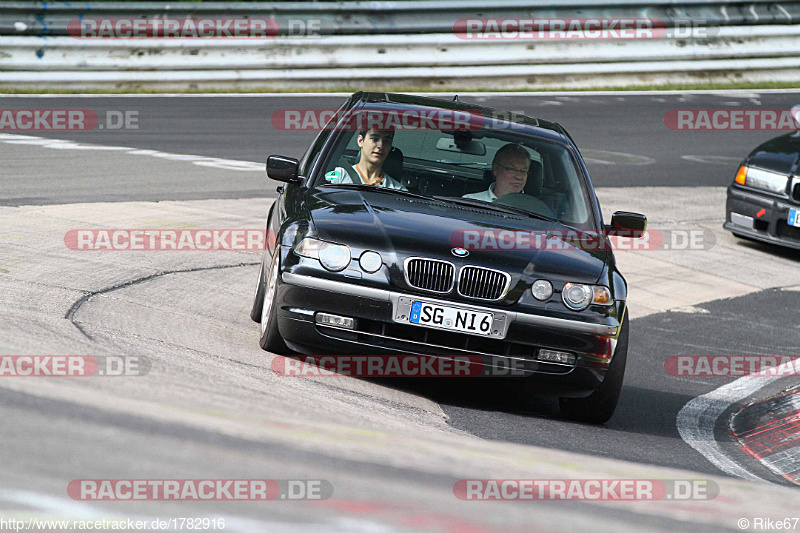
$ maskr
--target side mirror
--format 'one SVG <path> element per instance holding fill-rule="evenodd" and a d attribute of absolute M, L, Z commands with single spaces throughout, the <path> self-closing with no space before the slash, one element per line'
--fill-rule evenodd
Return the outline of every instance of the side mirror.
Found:
<path fill-rule="evenodd" d="M 299 163 L 297 159 L 276 155 L 272 155 L 268 157 L 266 165 L 266 171 L 269 178 L 278 181 L 290 183 L 299 183 L 303 180 L 298 175 Z"/>
<path fill-rule="evenodd" d="M 646 230 L 647 222 L 646 216 L 641 214 L 629 212 L 618 211 L 613 214 L 611 224 L 604 227 L 605 233 L 609 236 L 616 236 L 634 238 L 641 238 Z"/>

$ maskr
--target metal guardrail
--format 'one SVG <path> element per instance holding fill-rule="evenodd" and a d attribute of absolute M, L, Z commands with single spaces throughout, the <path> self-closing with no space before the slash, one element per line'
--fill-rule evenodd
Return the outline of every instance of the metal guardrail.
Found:
<path fill-rule="evenodd" d="M 454 22 L 462 18 L 509 18 L 526 17 L 549 18 L 616 17 L 646 17 L 660 20 L 669 25 L 675 21 L 700 20 L 712 26 L 741 25 L 800 24 L 800 0 L 613 0 L 561 0 L 557 4 L 549 0 L 500 0 L 496 2 L 481 0 L 428 0 L 424 1 L 260 2 L 181 2 L 169 3 L 145 2 L 0 2 L 0 35 L 59 36 L 67 35 L 67 24 L 72 20 L 84 17 L 124 18 L 129 17 L 154 18 L 177 17 L 260 17 L 276 19 L 282 34 L 289 32 L 289 20 L 313 20 L 319 23 L 319 34 L 326 35 L 447 33 L 452 31 Z"/>
<path fill-rule="evenodd" d="M 563 0 L 554 8 L 549 0 L 501 0 L 487 7 L 485 0 L 429 0 L 409 2 L 162 3 L 72 3 L 0 2 L 0 86 L 94 86 L 101 85 L 192 86 L 327 87 L 354 88 L 369 84 L 445 87 L 450 86 L 527 88 L 629 85 L 690 81 L 761 80 L 800 80 L 800 1 L 654 0 L 604 0 L 602 5 L 589 0 Z M 466 40 L 454 34 L 454 21 L 465 18 L 646 18 L 662 20 L 670 28 L 686 21 L 700 21 L 713 32 L 688 38 L 670 33 L 659 39 L 639 40 L 500 39 L 494 40 Z M 67 24 L 78 17 L 91 18 L 275 18 L 283 31 L 290 20 L 316 20 L 316 35 L 280 35 L 267 39 L 163 39 L 84 39 L 67 36 Z"/>
<path fill-rule="evenodd" d="M 616 41 L 567 42 L 553 39 L 536 42 L 533 50 L 530 41 L 520 40 L 465 40 L 451 34 L 341 36 L 261 39 L 103 39 L 85 40 L 62 37 L 50 38 L 10 37 L 2 39 L 1 80 L 13 71 L 146 71 L 288 69 L 328 68 L 338 76 L 348 76 L 344 69 L 360 68 L 384 71 L 401 67 L 431 68 L 438 67 L 483 66 L 489 68 L 505 65 L 536 65 L 738 59 L 800 57 L 800 25 L 776 26 L 721 27 L 714 38 L 694 40 L 670 38 L 623 43 Z"/>

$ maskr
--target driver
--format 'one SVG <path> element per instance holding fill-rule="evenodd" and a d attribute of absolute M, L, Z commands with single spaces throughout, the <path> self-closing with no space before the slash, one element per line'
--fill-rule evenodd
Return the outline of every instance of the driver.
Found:
<path fill-rule="evenodd" d="M 357 142 L 360 149 L 360 160 L 349 169 L 338 167 L 325 175 L 325 182 L 331 184 L 347 184 L 356 183 L 393 189 L 407 190 L 407 188 L 383 170 L 383 165 L 391 150 L 395 130 L 380 130 L 370 129 L 358 133 Z"/>
<path fill-rule="evenodd" d="M 494 156 L 492 164 L 492 173 L 496 181 L 485 191 L 463 195 L 463 198 L 475 199 L 488 202 L 492 202 L 505 195 L 515 193 L 521 193 L 525 187 L 531 162 L 530 154 L 527 150 L 518 144 L 510 143 L 501 147 Z"/>

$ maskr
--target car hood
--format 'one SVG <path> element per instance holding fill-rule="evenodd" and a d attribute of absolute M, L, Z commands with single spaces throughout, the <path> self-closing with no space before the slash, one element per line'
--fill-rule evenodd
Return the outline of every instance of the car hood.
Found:
<path fill-rule="evenodd" d="M 599 279 L 605 266 L 614 260 L 611 252 L 603 248 L 587 250 L 569 244 L 568 227 L 526 216 L 496 212 L 475 207 L 451 204 L 443 201 L 419 199 L 392 193 L 326 188 L 310 193 L 308 206 L 313 224 L 320 239 L 349 245 L 357 250 L 369 249 L 381 252 L 390 264 L 392 257 L 399 265 L 407 257 L 417 256 L 447 260 L 457 265 L 468 264 L 503 270 L 517 280 L 523 276 L 533 279 L 544 277 L 553 280 L 594 283 Z M 451 251 L 455 246 L 470 249 L 468 257 L 455 257 Z M 501 231 L 510 231 L 501 245 L 498 240 Z"/>
<path fill-rule="evenodd" d="M 771 139 L 759 146 L 748 156 L 747 165 L 787 175 L 791 173 L 800 156 L 800 133 L 796 132 Z"/>

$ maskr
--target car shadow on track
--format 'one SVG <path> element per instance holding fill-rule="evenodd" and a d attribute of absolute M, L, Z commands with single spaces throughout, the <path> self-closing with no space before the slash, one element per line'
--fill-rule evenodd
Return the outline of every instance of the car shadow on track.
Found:
<path fill-rule="evenodd" d="M 615 414 L 607 423 L 601 426 L 561 419 L 558 398 L 553 396 L 538 394 L 531 390 L 525 395 L 522 380 L 505 377 L 473 377 L 469 378 L 447 377 L 395 377 L 389 378 L 367 377 L 351 377 L 368 382 L 402 391 L 425 398 L 438 404 L 452 418 L 450 424 L 483 437 L 497 438 L 497 435 L 481 435 L 481 422 L 473 424 L 467 419 L 471 417 L 478 419 L 497 414 L 514 417 L 522 424 L 525 419 L 545 421 L 573 426 L 600 427 L 627 434 L 680 439 L 675 423 L 677 415 L 681 408 L 694 398 L 695 394 L 679 392 L 675 390 L 660 390 L 641 385 L 641 379 L 626 375 L 621 396 Z M 669 381 L 660 380 L 659 384 L 669 386 Z M 286 357 L 303 357 L 297 353 Z M 648 369 L 644 374 L 653 374 Z"/>
<path fill-rule="evenodd" d="M 521 409 L 516 389 L 522 385 L 506 378 L 422 378 L 387 378 L 385 379 L 373 379 L 374 382 L 425 397 L 437 403 L 484 411 L 497 411 L 520 414 Z M 522 409 L 522 412 L 536 416 L 553 417 L 558 415 L 558 402 L 556 398 L 534 395 Z"/>
<path fill-rule="evenodd" d="M 607 429 L 643 435 L 680 439 L 676 424 L 676 420 L 678 413 L 694 396 L 690 394 L 630 386 L 623 386 L 623 391 L 615 413 L 606 425 Z"/>
<path fill-rule="evenodd" d="M 573 426 L 600 427 L 596 425 L 565 420 L 560 417 L 558 399 L 552 396 L 530 395 L 522 406 L 518 397 L 513 394 L 515 385 L 502 378 L 474 379 L 409 378 L 405 379 L 370 379 L 370 381 L 424 397 L 439 404 L 452 417 L 455 411 L 459 413 L 454 423 L 457 427 L 487 438 L 497 438 L 497 434 L 484 436 L 479 429 L 484 426 L 480 422 L 470 423 L 468 418 L 501 413 L 525 419 L 546 419 Z M 614 416 L 603 427 L 612 431 L 645 436 L 681 439 L 675 424 L 677 414 L 684 405 L 694 398 L 690 395 L 625 385 Z"/>
<path fill-rule="evenodd" d="M 744 237 L 734 236 L 738 245 L 748 248 L 748 249 L 765 253 L 781 258 L 800 262 L 800 250 L 795 249 L 775 244 L 760 241 Z"/>

